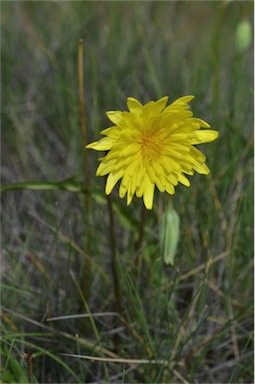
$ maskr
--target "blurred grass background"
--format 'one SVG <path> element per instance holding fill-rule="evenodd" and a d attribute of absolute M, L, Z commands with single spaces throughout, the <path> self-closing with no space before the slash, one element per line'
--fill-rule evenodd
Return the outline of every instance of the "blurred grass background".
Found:
<path fill-rule="evenodd" d="M 253 1 L 93 2 L 35 2 L 5 2 L 1 1 L 2 60 L 1 65 L 2 87 L 2 184 L 10 186 L 2 195 L 2 242 L 1 379 L 3 383 L 27 383 L 28 379 L 22 352 L 33 353 L 34 383 L 96 383 L 100 382 L 173 383 L 251 383 L 253 379 L 253 70 L 253 45 L 251 33 L 253 22 Z M 158 229 L 158 220 L 162 213 L 162 201 L 168 197 L 157 193 L 153 210 L 147 214 L 142 252 L 142 270 L 138 276 L 134 274 L 133 266 L 137 250 L 141 201 L 136 199 L 128 210 L 114 191 L 115 216 L 119 277 L 124 311 L 121 319 L 116 315 L 110 266 L 109 221 L 106 202 L 103 196 L 104 179 L 95 177 L 98 154 L 90 152 L 92 195 L 92 213 L 90 221 L 92 241 L 92 272 L 90 297 L 86 303 L 80 288 L 85 266 L 84 254 L 87 224 L 83 201 L 85 196 L 78 189 L 84 179 L 78 96 L 77 50 L 79 38 L 84 38 L 85 107 L 89 141 L 98 140 L 100 131 L 110 125 L 104 111 L 126 109 L 126 98 L 131 95 L 142 102 L 168 95 L 170 102 L 184 95 L 192 94 L 196 97 L 191 105 L 194 114 L 209 122 L 220 134 L 218 141 L 203 147 L 211 173 L 208 177 L 193 176 L 190 189 L 179 185 L 172 201 L 181 219 L 181 235 L 174 267 L 164 267 L 160 257 Z M 93 361 L 61 355 L 61 353 L 130 359 L 151 359 L 170 362 L 136 364 Z M 43 190 L 43 183 L 49 181 L 55 183 L 66 179 L 79 193 L 68 190 Z M 14 182 L 39 182 L 38 190 L 15 190 Z"/>

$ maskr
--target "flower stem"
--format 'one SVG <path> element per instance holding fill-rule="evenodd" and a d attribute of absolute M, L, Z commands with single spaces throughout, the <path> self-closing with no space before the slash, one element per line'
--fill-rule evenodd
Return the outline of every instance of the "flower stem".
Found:
<path fill-rule="evenodd" d="M 220 56 L 220 52 L 222 37 L 222 27 L 224 26 L 224 22 L 225 12 L 228 6 L 228 2 L 223 2 L 219 8 L 216 20 L 215 29 L 213 34 L 212 43 L 212 110 L 215 121 L 216 126 L 220 125 L 219 124 L 219 106 L 220 102 L 219 98 L 220 94 L 220 61 L 221 63 Z"/>
<path fill-rule="evenodd" d="M 111 198 L 108 194 L 107 196 L 107 200 L 109 216 L 110 239 L 111 249 L 111 266 L 113 279 L 114 291 L 116 309 L 119 314 L 122 312 L 121 299 L 120 289 L 118 275 L 117 266 L 116 251 L 115 232 L 114 215 Z"/>
<path fill-rule="evenodd" d="M 135 258 L 134 262 L 135 268 L 136 273 L 139 274 L 141 266 L 142 258 L 142 248 L 144 237 L 144 230 L 146 214 L 146 209 L 144 205 L 142 203 L 141 207 L 140 218 L 139 232 L 138 239 L 135 245 Z"/>
<path fill-rule="evenodd" d="M 113 284 L 115 301 L 115 307 L 117 312 L 121 315 L 122 313 L 121 297 L 119 281 L 118 276 L 117 263 L 116 252 L 115 229 L 114 218 L 114 214 L 113 210 L 111 197 L 107 194 L 107 200 L 109 216 L 110 241 L 111 247 L 111 267 L 113 280 Z M 116 352 L 118 350 L 119 340 L 119 336 L 116 332 L 113 336 L 113 341 Z M 116 322 L 113 326 L 113 327 L 116 326 Z"/>
<path fill-rule="evenodd" d="M 91 241 L 90 218 L 90 190 L 89 167 L 88 153 L 84 150 L 87 144 L 87 135 L 85 115 L 84 100 L 84 92 L 83 69 L 83 40 L 80 38 L 78 46 L 78 76 L 79 98 L 80 124 L 82 137 L 83 155 L 84 178 L 87 192 L 84 196 L 84 204 L 86 220 L 86 236 L 85 259 L 85 263 L 83 275 L 82 279 L 82 289 L 84 296 L 87 300 L 89 296 L 90 285 L 91 271 Z"/>

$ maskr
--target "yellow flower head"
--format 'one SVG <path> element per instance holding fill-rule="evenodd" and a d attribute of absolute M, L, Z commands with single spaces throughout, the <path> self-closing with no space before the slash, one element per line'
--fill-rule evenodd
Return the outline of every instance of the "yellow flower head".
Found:
<path fill-rule="evenodd" d="M 155 184 L 161 193 L 165 191 L 171 195 L 175 193 L 175 187 L 179 182 L 190 187 L 190 183 L 185 174 L 193 175 L 195 170 L 202 175 L 210 172 L 205 163 L 206 157 L 193 145 L 214 141 L 218 136 L 218 132 L 213 130 L 200 130 L 201 127 L 210 128 L 209 124 L 202 120 L 194 117 L 187 103 L 195 97 L 185 95 L 166 107 L 168 97 L 164 97 L 155 102 L 151 101 L 144 105 L 134 98 L 129 97 L 127 101 L 129 112 L 113 111 L 107 112 L 107 116 L 115 125 L 102 131 L 101 134 L 107 136 L 98 141 L 90 144 L 85 147 L 101 151 L 109 151 L 101 160 L 96 175 L 101 176 L 108 175 L 105 190 L 106 195 L 110 194 L 113 188 L 120 179 L 119 197 L 123 198 L 127 194 L 127 206 L 131 203 L 134 193 L 138 197 L 143 197 L 144 203 L 147 209 L 152 209 Z"/>

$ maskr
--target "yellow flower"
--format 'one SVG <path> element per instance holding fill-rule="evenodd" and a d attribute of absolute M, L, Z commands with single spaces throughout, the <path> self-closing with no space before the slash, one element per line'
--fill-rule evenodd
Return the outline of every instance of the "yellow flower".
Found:
<path fill-rule="evenodd" d="M 201 127 L 210 128 L 209 124 L 202 120 L 194 117 L 187 103 L 195 97 L 185 95 L 166 107 L 168 97 L 164 97 L 155 102 L 151 101 L 144 105 L 134 98 L 129 97 L 126 102 L 130 112 L 113 111 L 107 112 L 107 116 L 115 125 L 102 131 L 101 134 L 107 136 L 98 141 L 90 144 L 85 147 L 101 151 L 110 151 L 101 160 L 96 175 L 101 176 L 108 175 L 105 190 L 106 195 L 110 194 L 113 188 L 120 179 L 119 197 L 123 198 L 127 194 L 127 206 L 131 203 L 134 193 L 138 198 L 143 197 L 144 203 L 147 209 L 152 209 L 155 184 L 161 193 L 165 191 L 171 195 L 175 193 L 175 187 L 179 182 L 190 187 L 190 183 L 185 174 L 193 175 L 195 171 L 201 174 L 206 174 L 210 172 L 205 163 L 206 158 L 194 145 L 214 141 L 218 136 L 218 132 L 213 130 L 200 130 Z"/>

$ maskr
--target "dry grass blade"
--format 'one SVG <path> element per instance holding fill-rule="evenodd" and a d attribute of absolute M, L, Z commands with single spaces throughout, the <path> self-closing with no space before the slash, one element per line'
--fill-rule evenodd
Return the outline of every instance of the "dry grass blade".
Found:
<path fill-rule="evenodd" d="M 119 358 L 108 358 L 93 356 L 86 355 L 82 355 L 70 354 L 63 353 L 59 355 L 67 356 L 89 360 L 96 361 L 102 361 L 114 363 L 122 363 L 130 365 L 137 364 L 144 364 L 163 365 L 167 366 L 169 365 L 169 361 L 165 360 L 157 360 L 151 359 L 153 360 L 145 359 L 128 359 L 117 357 Z"/>
<path fill-rule="evenodd" d="M 98 317 L 115 316 L 119 316 L 119 314 L 115 312 L 104 312 L 102 313 L 98 313 L 80 314 L 73 314 L 69 315 L 59 316 L 48 318 L 47 317 L 46 321 L 58 321 L 74 319 L 81 318 Z"/>

